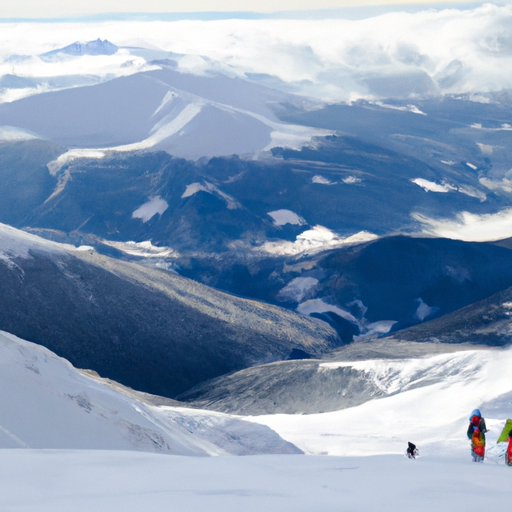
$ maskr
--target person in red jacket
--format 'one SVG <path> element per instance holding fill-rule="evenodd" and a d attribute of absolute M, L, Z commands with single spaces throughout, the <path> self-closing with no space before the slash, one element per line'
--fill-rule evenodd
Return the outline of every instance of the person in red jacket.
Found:
<path fill-rule="evenodd" d="M 475 409 L 471 414 L 469 418 L 469 425 L 467 433 L 468 438 L 471 440 L 471 453 L 473 462 L 483 462 L 485 455 L 485 434 L 487 431 L 485 421 L 478 409 Z"/>

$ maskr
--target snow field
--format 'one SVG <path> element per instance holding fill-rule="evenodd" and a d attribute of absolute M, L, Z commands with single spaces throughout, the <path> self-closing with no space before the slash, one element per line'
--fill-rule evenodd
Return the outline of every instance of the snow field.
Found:
<path fill-rule="evenodd" d="M 440 512 L 494 510 L 504 510 L 509 502 L 511 469 L 505 466 L 473 464 L 447 458 L 420 458 L 412 461 L 400 455 L 356 457 L 312 457 L 297 455 L 199 458 L 117 451 L 65 451 L 1 450 L 0 455 L 0 509 L 9 512 L 110 512 L 117 509 L 126 512 L 153 511 L 193 512 L 203 510 L 214 512 L 260 512 L 265 509 L 274 512 L 331 512 L 338 511 L 364 512 L 375 510 L 386 512 L 413 510 L 417 512 L 436 510 Z"/>

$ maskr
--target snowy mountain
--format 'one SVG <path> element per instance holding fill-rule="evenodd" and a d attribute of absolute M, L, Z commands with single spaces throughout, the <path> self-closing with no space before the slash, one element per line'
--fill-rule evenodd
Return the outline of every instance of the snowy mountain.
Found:
<path fill-rule="evenodd" d="M 88 55 L 114 55 L 119 49 L 118 47 L 107 40 L 98 39 L 84 43 L 76 42 L 65 47 L 47 52 L 41 55 L 42 60 L 51 61 L 57 57 L 63 55 L 77 56 Z"/>

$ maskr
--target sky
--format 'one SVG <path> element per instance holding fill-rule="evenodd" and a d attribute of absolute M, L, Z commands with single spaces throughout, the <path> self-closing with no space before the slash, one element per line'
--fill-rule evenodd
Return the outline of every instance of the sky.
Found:
<path fill-rule="evenodd" d="M 49 18 L 83 16 L 110 13 L 167 13 L 190 12 L 238 12 L 245 11 L 263 13 L 286 11 L 330 9 L 367 6 L 383 6 L 396 4 L 405 5 L 426 5 L 433 4 L 437 6 L 445 4 L 472 4 L 481 3 L 477 0 L 438 0 L 434 1 L 422 0 L 294 0 L 189 0 L 185 2 L 174 0 L 91 0 L 85 2 L 72 2 L 60 0 L 46 0 L 42 2 L 38 0 L 1 0 L 0 5 L 0 18 Z"/>

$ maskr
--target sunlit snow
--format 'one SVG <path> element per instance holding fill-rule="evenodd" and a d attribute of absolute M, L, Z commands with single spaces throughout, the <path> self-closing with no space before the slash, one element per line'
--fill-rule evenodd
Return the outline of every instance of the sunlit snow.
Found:
<path fill-rule="evenodd" d="M 68 151 L 60 156 L 55 160 L 52 161 L 47 164 L 47 167 L 51 175 L 56 176 L 64 166 L 78 159 L 85 158 L 89 158 L 100 159 L 105 157 L 105 152 L 100 150 L 92 149 L 74 149 Z"/>
<path fill-rule="evenodd" d="M 15 127 L 7 126 L 0 126 L 0 141 L 15 141 L 30 140 L 38 137 L 37 136 L 28 132 Z"/>
<path fill-rule="evenodd" d="M 284 442 L 268 428 L 255 430 L 252 424 L 224 414 L 165 406 L 155 406 L 141 398 L 145 396 L 110 381 L 103 380 L 93 373 L 79 372 L 68 362 L 45 348 L 0 331 L 0 448 L 75 449 L 104 449 L 131 450 L 188 455 L 241 455 L 267 453 L 299 453 L 292 446 Z"/>

